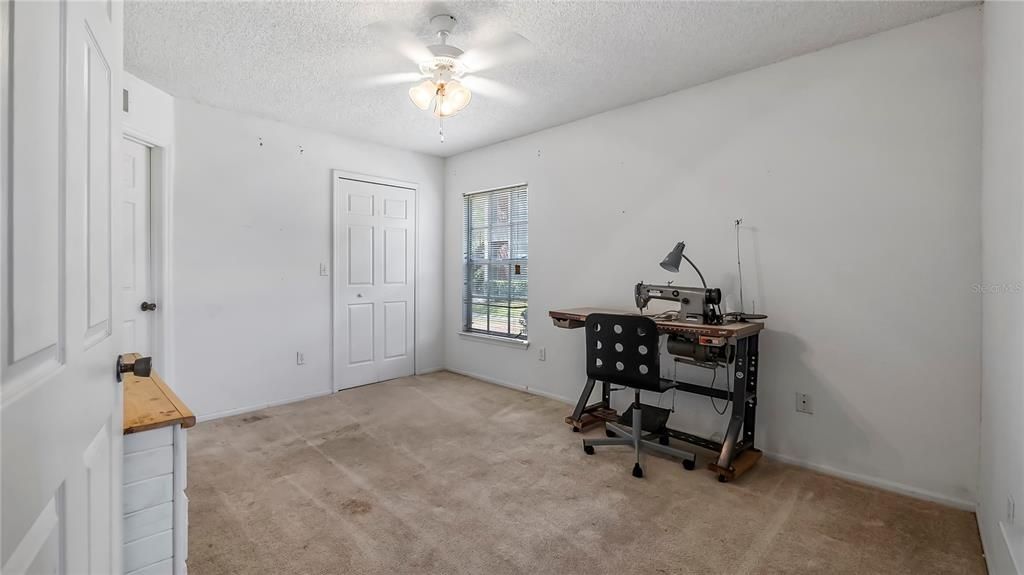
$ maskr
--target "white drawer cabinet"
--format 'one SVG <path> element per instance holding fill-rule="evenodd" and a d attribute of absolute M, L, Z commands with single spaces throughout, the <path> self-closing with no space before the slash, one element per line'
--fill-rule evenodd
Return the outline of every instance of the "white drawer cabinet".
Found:
<path fill-rule="evenodd" d="M 187 453 L 186 428 L 194 426 L 197 418 L 192 413 L 154 370 L 146 378 L 129 373 L 124 375 L 124 418 L 122 515 L 123 519 L 123 570 L 126 575 L 187 575 L 188 501 L 185 494 Z M 137 360 L 139 354 L 125 354 L 122 358 L 129 361 Z"/>
<path fill-rule="evenodd" d="M 123 564 L 126 575 L 186 575 L 187 543 L 186 451 L 186 432 L 179 423 L 171 426 L 128 434 L 124 440 L 123 485 Z"/>

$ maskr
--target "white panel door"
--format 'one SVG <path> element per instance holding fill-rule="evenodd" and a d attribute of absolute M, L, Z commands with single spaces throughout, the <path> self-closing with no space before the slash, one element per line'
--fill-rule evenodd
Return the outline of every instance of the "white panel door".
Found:
<path fill-rule="evenodd" d="M 123 170 L 122 175 L 121 219 L 123 223 L 117 249 L 125 269 L 120 282 L 122 304 L 124 308 L 121 350 L 139 353 L 147 356 L 151 354 L 151 319 L 161 310 L 148 307 L 143 311 L 142 303 L 155 305 L 150 288 L 150 148 L 126 138 L 122 143 Z"/>
<path fill-rule="evenodd" d="M 411 375 L 414 371 L 414 316 L 415 190 L 401 186 L 374 183 L 336 176 L 334 184 L 334 382 L 335 390 Z"/>
<path fill-rule="evenodd" d="M 121 571 L 120 522 L 114 510 L 120 505 L 121 393 L 113 372 L 122 333 L 111 233 L 120 225 L 116 215 L 120 133 L 119 112 L 122 56 L 122 5 L 118 2 L 14 2 L 0 3 L 0 57 L 3 109 L 0 118 L 2 209 L 0 215 L 0 301 L 0 459 L 3 509 L 0 536 L 0 570 L 4 573 L 117 573 Z"/>

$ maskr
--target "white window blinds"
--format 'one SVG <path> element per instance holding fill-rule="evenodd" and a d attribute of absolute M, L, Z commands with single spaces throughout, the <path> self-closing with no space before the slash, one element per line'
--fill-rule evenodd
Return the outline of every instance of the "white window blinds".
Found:
<path fill-rule="evenodd" d="M 471 194 L 464 196 L 465 237 L 464 248 L 464 331 L 520 339 L 527 339 L 528 247 L 528 208 L 527 189 L 526 184 Z"/>

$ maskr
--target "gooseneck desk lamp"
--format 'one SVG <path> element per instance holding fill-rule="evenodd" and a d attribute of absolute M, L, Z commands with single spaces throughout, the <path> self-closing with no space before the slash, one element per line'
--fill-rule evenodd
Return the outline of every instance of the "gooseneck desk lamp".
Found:
<path fill-rule="evenodd" d="M 659 265 L 667 271 L 674 273 L 678 273 L 681 262 L 684 258 L 696 272 L 700 278 L 703 286 L 706 290 L 707 284 L 704 277 L 701 272 L 693 262 L 683 253 L 685 248 L 685 242 L 679 241 L 665 257 Z"/>

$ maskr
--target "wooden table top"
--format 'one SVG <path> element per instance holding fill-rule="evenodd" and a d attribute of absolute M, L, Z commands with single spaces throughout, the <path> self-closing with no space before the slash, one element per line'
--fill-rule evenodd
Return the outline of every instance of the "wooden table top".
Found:
<path fill-rule="evenodd" d="M 151 430 L 180 423 L 183 428 L 193 427 L 197 421 L 194 415 L 153 369 L 150 377 L 142 378 L 129 373 L 123 374 L 124 400 L 123 434 L 128 434 Z M 136 359 L 140 354 L 125 354 L 125 360 Z"/>
<path fill-rule="evenodd" d="M 715 337 L 746 337 L 757 333 L 764 328 L 764 324 L 759 322 L 739 322 L 720 325 L 708 325 L 666 320 L 662 320 L 652 317 L 661 333 L 685 333 Z M 562 321 L 579 322 L 579 325 L 570 325 L 564 327 L 581 327 L 589 314 L 596 313 L 631 315 L 638 315 L 635 311 L 627 310 L 589 307 L 549 310 L 549 316 L 555 320 Z"/>

